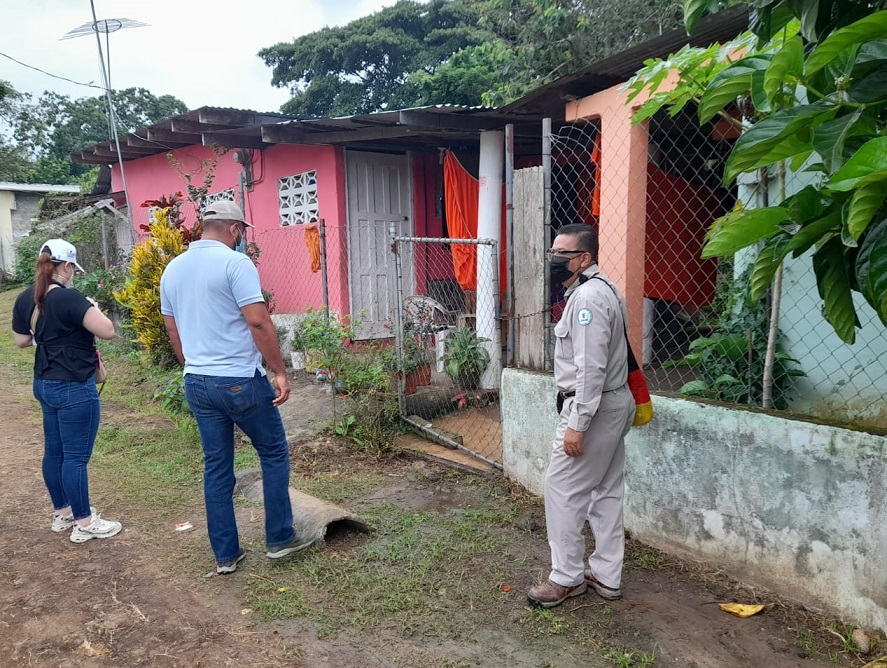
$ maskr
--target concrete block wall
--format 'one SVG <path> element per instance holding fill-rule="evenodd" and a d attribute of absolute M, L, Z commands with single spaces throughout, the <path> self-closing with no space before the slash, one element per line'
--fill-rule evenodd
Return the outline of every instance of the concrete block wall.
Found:
<path fill-rule="evenodd" d="M 656 396 L 654 402 L 656 417 L 648 426 L 632 429 L 627 440 L 626 489 L 626 526 L 637 538 L 666 550 L 720 566 L 733 575 L 865 627 L 887 630 L 887 440 L 883 436 L 783 418 L 763 413 Z M 502 382 L 503 453 L 505 474 L 541 495 L 554 429 L 554 384 L 551 375 L 506 368 Z"/>

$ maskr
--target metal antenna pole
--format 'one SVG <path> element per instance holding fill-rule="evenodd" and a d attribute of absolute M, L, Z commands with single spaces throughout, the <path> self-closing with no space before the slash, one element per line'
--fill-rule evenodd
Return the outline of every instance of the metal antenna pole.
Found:
<path fill-rule="evenodd" d="M 129 195 L 126 181 L 124 164 L 117 131 L 117 119 L 112 94 L 110 71 L 110 50 L 109 33 L 124 28 L 145 26 L 146 24 L 126 19 L 103 20 L 100 27 L 96 13 L 94 0 L 89 0 L 93 22 L 82 25 L 66 34 L 62 39 L 67 39 L 93 33 L 96 39 L 100 68 L 108 106 L 109 128 L 111 137 L 115 144 L 122 185 L 127 204 L 127 216 L 131 225 L 132 221 L 132 204 L 129 200 Z M 99 32 L 104 32 L 106 36 L 106 46 L 103 51 Z M 106 67 L 105 53 L 107 53 L 107 65 Z"/>
<path fill-rule="evenodd" d="M 121 175 L 121 180 L 127 204 L 127 213 L 131 223 L 132 221 L 132 204 L 129 200 L 128 188 L 126 182 L 124 164 L 117 131 L 116 118 L 113 101 L 111 93 L 109 77 L 105 67 L 105 62 L 99 32 L 98 22 L 95 11 L 94 0 L 90 0 L 90 4 L 93 18 L 93 30 L 95 34 L 100 61 L 100 65 L 103 82 L 105 86 L 106 97 L 109 109 L 109 117 L 110 121 L 112 138 L 115 144 Z"/>

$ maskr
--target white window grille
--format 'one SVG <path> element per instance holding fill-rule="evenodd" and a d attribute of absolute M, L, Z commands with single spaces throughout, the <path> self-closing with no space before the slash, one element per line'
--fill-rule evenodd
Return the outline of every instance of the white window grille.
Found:
<path fill-rule="evenodd" d="M 235 197 L 234 188 L 224 190 L 214 193 L 209 193 L 200 199 L 199 210 L 201 220 L 206 208 L 206 207 L 215 202 L 225 200 L 235 202 Z"/>
<path fill-rule="evenodd" d="M 280 221 L 281 226 L 316 223 L 319 219 L 316 170 L 311 170 L 299 174 L 278 179 L 278 186 Z"/>

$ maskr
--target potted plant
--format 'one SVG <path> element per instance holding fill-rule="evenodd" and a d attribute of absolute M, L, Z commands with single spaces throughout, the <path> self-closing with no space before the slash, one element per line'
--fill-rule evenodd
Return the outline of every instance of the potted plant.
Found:
<path fill-rule="evenodd" d="M 403 369 L 406 379 L 408 394 L 417 386 L 429 385 L 431 381 L 431 370 L 429 356 L 429 345 L 433 345 L 433 341 L 436 333 L 441 328 L 434 323 L 434 309 L 425 297 L 414 297 L 404 302 L 402 327 L 403 337 Z"/>
<path fill-rule="evenodd" d="M 482 344 L 490 339 L 477 337 L 475 330 L 469 327 L 464 327 L 451 334 L 445 341 L 445 351 L 442 357 L 447 373 L 460 389 L 467 390 L 472 390 L 478 387 L 482 373 L 490 363 L 490 355 L 488 351 Z"/>
<path fill-rule="evenodd" d="M 403 354 L 403 367 L 407 379 L 407 383 L 416 386 L 430 385 L 430 365 L 428 357 L 428 351 L 424 343 L 424 339 L 408 334 L 404 337 Z"/>

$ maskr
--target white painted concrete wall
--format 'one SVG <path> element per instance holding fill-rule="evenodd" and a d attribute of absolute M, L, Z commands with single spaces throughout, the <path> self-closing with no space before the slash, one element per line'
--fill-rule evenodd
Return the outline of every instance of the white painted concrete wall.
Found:
<path fill-rule="evenodd" d="M 653 400 L 657 417 L 648 426 L 632 429 L 627 440 L 626 487 L 626 527 L 641 540 L 670 551 L 715 564 L 737 576 L 813 606 L 819 606 L 851 622 L 887 632 L 887 437 L 787 419 L 760 413 L 656 396 Z M 502 382 L 503 453 L 505 474 L 537 493 L 541 493 L 554 429 L 554 382 L 550 375 L 506 368 Z"/>

